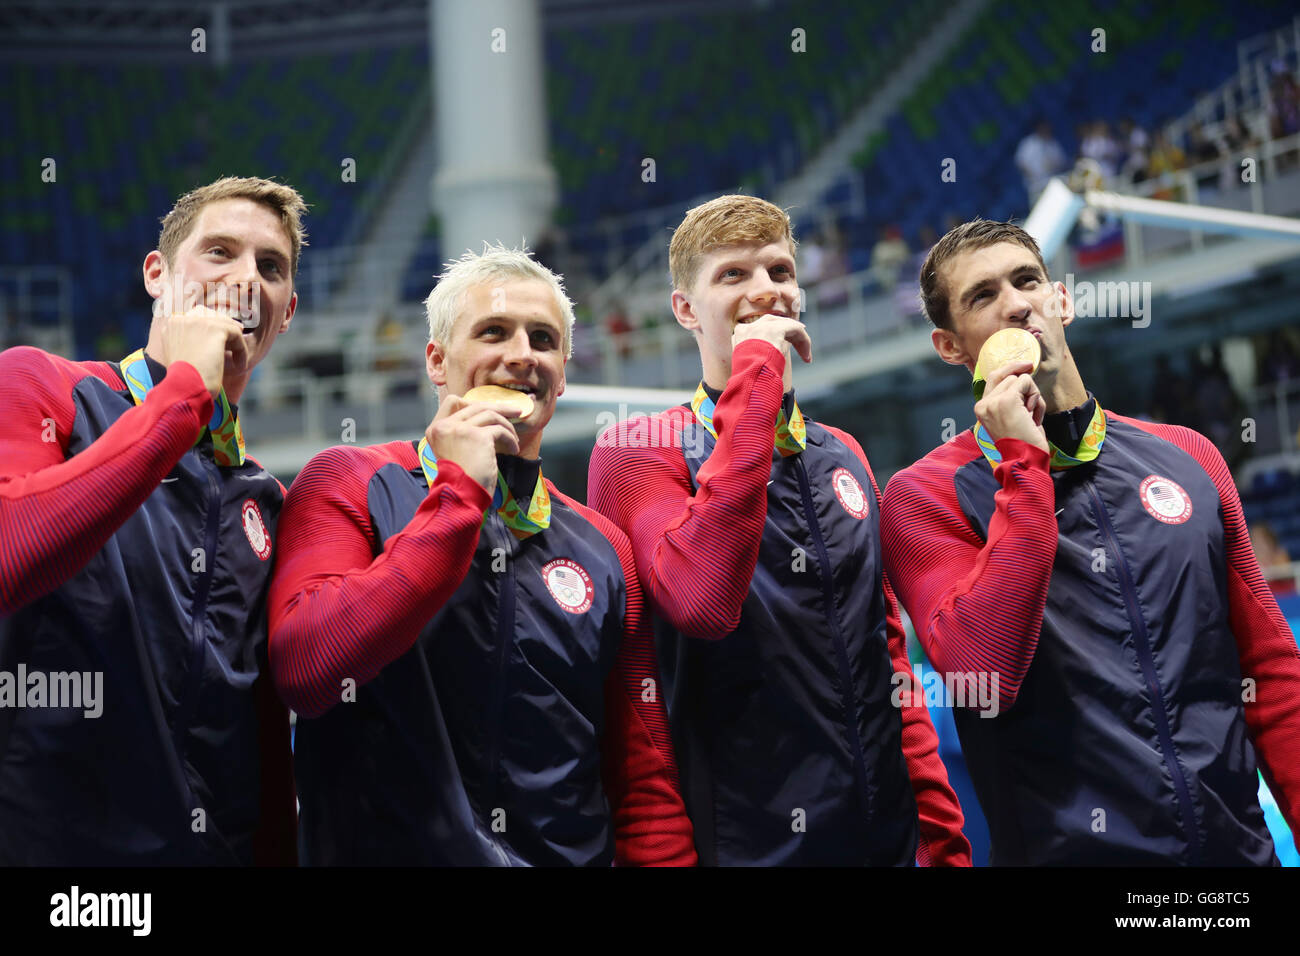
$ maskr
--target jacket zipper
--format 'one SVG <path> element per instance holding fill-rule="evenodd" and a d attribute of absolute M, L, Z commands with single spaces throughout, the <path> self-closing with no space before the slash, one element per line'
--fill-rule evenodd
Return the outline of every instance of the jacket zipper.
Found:
<path fill-rule="evenodd" d="M 1148 633 L 1137 603 L 1136 591 L 1127 561 L 1120 547 L 1107 511 L 1093 482 L 1089 480 L 1086 484 L 1103 534 L 1115 557 L 1120 584 L 1125 600 L 1134 638 L 1134 644 L 1145 681 L 1153 703 L 1153 713 L 1161 746 L 1163 759 L 1170 772 L 1175 788 L 1193 865 L 1197 865 L 1199 841 L 1192 811 L 1190 792 L 1183 771 L 1174 754 L 1173 740 L 1162 692 L 1155 669 Z"/>
<path fill-rule="evenodd" d="M 505 692 L 505 676 L 508 652 L 513 638 L 513 622 L 515 610 L 515 573 L 513 560 L 509 557 L 510 549 L 507 542 L 507 554 L 506 567 L 499 604 L 499 613 L 496 630 L 498 653 L 496 677 L 491 710 L 489 714 L 488 749 L 486 766 L 487 782 L 484 793 L 484 808 L 491 818 L 498 789 L 501 726 L 503 719 Z M 495 530 L 504 525 L 494 513 L 489 516 L 489 525 Z"/>
<path fill-rule="evenodd" d="M 855 773 L 860 794 L 867 817 L 871 817 L 871 804 L 866 783 L 865 758 L 858 728 L 856 710 L 853 702 L 851 673 L 846 646 L 839 622 L 829 557 L 820 528 L 816 519 L 807 474 L 801 457 L 795 455 L 801 493 L 809 528 L 817 551 L 828 618 L 831 624 L 841 682 L 841 702 L 853 749 Z"/>
<path fill-rule="evenodd" d="M 220 490 L 213 472 L 217 466 L 208 462 L 200 456 L 207 476 L 209 496 L 207 518 L 204 537 L 204 569 L 197 582 L 192 612 L 192 625 L 190 637 L 190 658 L 185 689 L 178 711 L 173 736 L 174 744 L 180 763 L 179 769 L 189 795 L 189 802 L 193 805 L 197 803 L 184 768 L 185 738 L 196 707 L 200 687 L 204 647 L 204 625 L 217 551 L 221 501 Z M 199 808 L 192 805 L 191 810 Z"/>

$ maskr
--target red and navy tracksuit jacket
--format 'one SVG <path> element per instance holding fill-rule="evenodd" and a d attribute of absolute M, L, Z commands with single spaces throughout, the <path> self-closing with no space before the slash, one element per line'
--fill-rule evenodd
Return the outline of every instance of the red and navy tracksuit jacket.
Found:
<path fill-rule="evenodd" d="M 300 716 L 295 743 L 304 861 L 309 864 L 591 865 L 695 862 L 690 827 L 680 796 L 643 602 L 626 539 L 609 522 L 548 486 L 552 507 L 550 527 L 519 541 L 491 505 L 492 497 L 455 463 L 442 461 L 430 487 L 411 442 L 396 442 L 367 448 L 335 447 L 315 457 L 293 483 L 286 504 L 271 603 L 271 661 L 279 691 Z M 540 464 L 503 455 L 497 460 L 511 488 L 529 500 Z"/>
<path fill-rule="evenodd" d="M 714 393 L 716 441 L 685 406 L 622 423 L 602 434 L 590 461 L 589 500 L 628 533 L 644 585 L 663 624 L 659 638 L 673 734 L 701 863 L 722 865 L 907 865 L 915 861 L 969 865 L 969 845 L 961 833 L 962 815 L 937 754 L 937 740 L 922 702 L 895 694 L 899 679 L 911 682 L 904 637 L 880 559 L 879 495 L 861 448 L 845 433 L 807 421 L 807 447 L 785 458 L 774 450 L 774 424 L 783 400 L 783 355 L 768 343 L 754 340 L 735 349 L 732 375 L 722 394 Z"/>
<path fill-rule="evenodd" d="M 1012 438 L 995 443 L 1004 460 L 992 468 L 969 430 L 893 477 L 885 490 L 884 531 L 888 571 L 937 671 L 999 674 L 999 713 L 989 718 L 969 709 L 954 711 L 964 755 L 990 828 L 992 864 L 1267 865 L 1277 862 L 1257 797 L 1257 766 L 1262 770 L 1293 830 L 1300 821 L 1300 654 L 1254 559 L 1232 477 L 1217 450 L 1197 432 L 1106 413 L 1106 434 L 1099 458 L 1071 468 L 1049 472 L 1047 453 Z"/>
<path fill-rule="evenodd" d="M 229 469 L 216 466 L 205 430 L 214 406 L 197 371 L 187 363 L 149 364 L 156 385 L 137 408 L 115 363 L 69 361 L 24 346 L 0 354 L 0 669 L 9 674 L 102 673 L 102 712 L 97 718 L 71 707 L 0 707 L 0 865 L 239 864 L 293 861 L 293 803 L 287 713 L 258 673 L 265 654 L 265 603 L 283 487 L 253 460 Z"/>

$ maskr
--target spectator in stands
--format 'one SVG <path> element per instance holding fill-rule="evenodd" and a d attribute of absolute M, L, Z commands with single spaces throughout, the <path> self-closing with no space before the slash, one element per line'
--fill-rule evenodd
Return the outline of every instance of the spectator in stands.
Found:
<path fill-rule="evenodd" d="M 1275 594 L 1292 594 L 1296 592 L 1296 584 L 1289 554 L 1267 522 L 1256 522 L 1250 525 L 1249 532 L 1252 548 L 1265 578 Z"/>
<path fill-rule="evenodd" d="M 584 304 L 575 306 L 575 323 L 573 335 L 573 355 L 569 362 L 574 369 L 595 369 L 600 367 L 599 333 L 590 306 Z"/>
<path fill-rule="evenodd" d="M 1186 157 L 1184 151 L 1167 137 L 1165 131 L 1156 132 L 1148 164 L 1148 172 L 1149 178 L 1169 177 L 1186 166 Z M 1175 199 L 1176 191 L 1173 182 L 1164 182 L 1152 195 L 1153 199 Z"/>
<path fill-rule="evenodd" d="M 1198 355 L 1194 358 L 1191 379 L 1195 386 L 1196 427 L 1212 441 L 1231 466 L 1235 465 L 1242 456 L 1241 423 L 1243 405 L 1231 383 L 1228 373 L 1223 364 L 1221 348 L 1217 345 L 1207 346 L 1208 356 Z"/>
<path fill-rule="evenodd" d="M 922 226 L 919 231 L 919 247 L 916 252 L 912 253 L 903 269 L 903 280 L 896 288 L 894 294 L 894 301 L 898 317 L 906 320 L 923 314 L 923 304 L 920 298 L 919 286 L 914 277 L 919 275 L 924 261 L 930 250 L 938 239 L 935 229 L 927 224 Z"/>
<path fill-rule="evenodd" d="M 1187 152 L 1189 162 L 1193 167 L 1214 162 L 1225 155 L 1226 151 L 1219 137 L 1212 135 L 1203 122 L 1196 122 L 1188 129 L 1187 136 L 1188 147 Z M 1222 169 L 1198 171 L 1196 178 L 1198 189 L 1216 185 L 1222 180 Z"/>
<path fill-rule="evenodd" d="M 1214 139 L 1207 134 L 1204 124 L 1196 121 L 1188 130 L 1188 156 L 1193 164 L 1212 161 L 1218 158 L 1220 154 L 1219 148 Z"/>
<path fill-rule="evenodd" d="M 373 366 L 374 371 L 382 373 L 399 371 L 411 368 L 413 363 L 409 356 L 403 353 L 402 345 L 403 335 L 402 325 L 390 311 L 384 311 L 376 325 L 374 335 L 374 344 L 376 355 Z"/>
<path fill-rule="evenodd" d="M 885 292 L 892 292 L 898 281 L 901 270 L 910 258 L 911 253 L 902 235 L 901 230 L 896 224 L 888 224 L 880 230 L 879 239 L 873 248 L 870 267 L 873 278 Z"/>
<path fill-rule="evenodd" d="M 1269 335 L 1266 348 L 1257 351 L 1258 384 L 1263 385 L 1277 384 L 1300 379 L 1300 357 L 1293 343 L 1293 336 L 1285 329 L 1276 329 Z"/>
<path fill-rule="evenodd" d="M 1036 124 L 1035 130 L 1021 141 L 1015 153 L 1015 163 L 1023 178 L 1030 208 L 1032 207 L 1052 176 L 1064 171 L 1068 165 L 1068 159 L 1064 151 L 1052 134 L 1051 126 L 1044 118 Z"/>
<path fill-rule="evenodd" d="M 821 239 L 823 254 L 820 283 L 816 301 L 821 308 L 832 308 L 844 305 L 848 300 L 848 290 L 845 283 L 833 281 L 848 275 L 849 264 L 844 233 L 834 220 L 828 220 L 821 233 Z M 805 251 L 801 245 L 800 250 L 801 257 Z M 801 285 L 803 281 L 802 271 L 800 277 Z"/>
<path fill-rule="evenodd" d="M 1120 143 L 1124 152 L 1119 174 L 1123 180 L 1135 184 L 1144 180 L 1147 176 L 1148 152 L 1150 141 L 1149 134 L 1130 117 L 1125 117 L 1120 123 Z"/>
<path fill-rule="evenodd" d="M 1218 188 L 1224 193 L 1242 186 L 1240 159 L 1245 155 L 1249 155 L 1255 143 L 1253 139 L 1237 115 L 1231 115 L 1220 124 L 1215 140 L 1222 162 L 1219 169 Z"/>
<path fill-rule="evenodd" d="M 1252 132 L 1243 123 L 1240 117 L 1234 114 L 1226 119 L 1223 124 L 1223 139 L 1226 150 L 1230 155 L 1258 144 Z"/>
<path fill-rule="evenodd" d="M 1300 89 L 1294 76 L 1282 61 L 1278 61 L 1273 64 L 1273 74 L 1269 86 L 1270 105 L 1269 110 L 1270 131 L 1274 140 L 1300 132 Z"/>
<path fill-rule="evenodd" d="M 1154 358 L 1151 393 L 1148 405 L 1151 419 L 1161 423 L 1189 426 L 1195 424 L 1191 410 L 1194 406 L 1193 391 L 1184 375 L 1175 372 L 1170 363 L 1170 357 L 1165 353 Z"/>
<path fill-rule="evenodd" d="M 812 290 L 825 276 L 828 256 L 824 240 L 820 232 L 814 232 L 800 245 L 800 254 L 802 265 L 799 276 L 801 289 Z"/>
<path fill-rule="evenodd" d="M 800 262 L 809 265 L 807 269 L 800 264 L 800 285 L 803 290 L 812 290 L 811 295 L 820 308 L 833 308 L 841 306 L 849 300 L 849 291 L 843 282 L 834 281 L 849 273 L 849 261 L 844 249 L 844 235 L 834 220 L 827 220 L 826 224 L 806 242 L 800 243 Z"/>
<path fill-rule="evenodd" d="M 630 346 L 626 341 L 627 335 L 634 330 L 622 301 L 615 301 L 603 321 L 605 329 L 618 350 L 620 357 L 625 359 L 630 356 Z"/>
<path fill-rule="evenodd" d="M 1152 368 L 1152 388 L 1148 403 L 1148 410 L 1152 420 L 1171 425 L 1192 425 L 1191 414 L 1194 399 L 1186 378 L 1171 367 L 1169 355 L 1157 355 Z"/>
<path fill-rule="evenodd" d="M 1106 185 L 1117 174 L 1120 155 L 1120 146 L 1110 132 L 1109 124 L 1103 119 L 1097 119 L 1090 126 L 1080 145 L 1080 156 L 1094 160 L 1098 165 Z"/>
<path fill-rule="evenodd" d="M 1149 172 L 1152 178 L 1184 169 L 1186 165 L 1186 156 L 1183 150 L 1169 139 L 1165 132 L 1161 130 L 1156 132 L 1149 160 Z"/>

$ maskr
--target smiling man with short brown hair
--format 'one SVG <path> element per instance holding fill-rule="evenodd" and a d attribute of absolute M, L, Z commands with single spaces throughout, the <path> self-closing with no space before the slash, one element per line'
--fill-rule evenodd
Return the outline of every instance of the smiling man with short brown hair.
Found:
<path fill-rule="evenodd" d="M 143 284 L 156 302 L 148 342 L 119 362 L 73 362 L 27 347 L 0 353 L 0 400 L 7 411 L 0 429 L 0 673 L 22 666 L 30 675 L 102 674 L 104 696 L 94 720 L 59 706 L 14 710 L 0 693 L 0 864 L 95 865 L 291 863 L 295 856 L 288 716 L 264 677 L 266 597 L 283 487 L 246 454 L 237 405 L 251 372 L 289 326 L 297 304 L 293 271 L 302 242 L 302 199 L 290 186 L 252 178 L 221 180 L 180 197 L 143 265 Z"/>

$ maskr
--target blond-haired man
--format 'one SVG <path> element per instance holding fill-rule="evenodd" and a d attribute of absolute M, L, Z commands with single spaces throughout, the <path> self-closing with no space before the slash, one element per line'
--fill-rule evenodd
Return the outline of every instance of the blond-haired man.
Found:
<path fill-rule="evenodd" d="M 293 861 L 293 797 L 289 766 L 287 714 L 261 676 L 265 654 L 265 600 L 283 488 L 246 453 L 236 407 L 249 376 L 293 318 L 304 203 L 292 187 L 266 180 L 226 178 L 187 193 L 164 219 L 158 247 L 144 259 L 143 280 L 156 305 L 147 344 L 118 362 L 73 362 L 26 346 L 0 353 L 0 399 L 6 411 L 0 430 L 0 863 L 49 865 L 226 864 Z"/>
<path fill-rule="evenodd" d="M 602 434 L 590 462 L 589 500 L 628 534 L 650 603 L 662 621 L 660 653 L 666 673 L 669 712 L 701 863 L 726 865 L 970 864 L 961 813 L 937 753 L 937 739 L 923 705 L 911 691 L 904 635 L 882 566 L 878 531 L 879 494 L 861 446 L 845 432 L 805 419 L 793 397 L 791 353 L 811 361 L 811 342 L 800 318 L 794 243 L 787 214 L 754 196 L 723 196 L 689 211 L 670 242 L 674 316 L 698 340 L 703 376 L 693 401 L 650 419 L 633 419 Z"/>
<path fill-rule="evenodd" d="M 522 252 L 497 247 L 452 263 L 428 298 L 427 372 L 439 395 L 439 410 L 421 439 L 366 447 L 337 446 L 315 457 L 293 483 L 286 505 L 270 607 L 271 659 L 279 691 L 300 715 L 295 756 L 301 795 L 304 858 L 307 864 L 580 865 L 694 863 L 690 826 L 678 789 L 663 707 L 656 693 L 652 638 L 628 542 L 610 522 L 564 495 L 541 475 L 541 436 L 564 389 L 574 315 L 559 278 Z M 520 407 L 466 395 L 484 385 L 524 393 Z"/>

